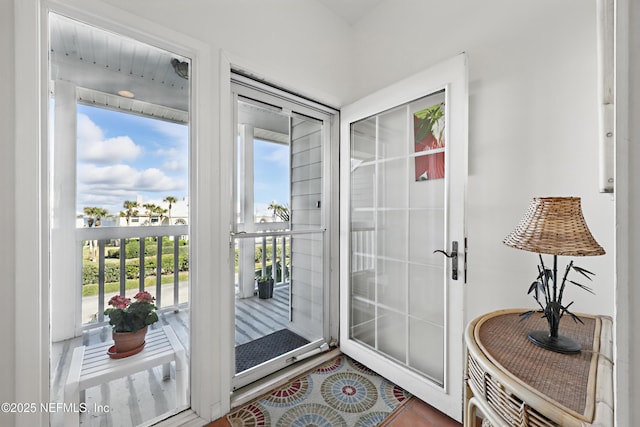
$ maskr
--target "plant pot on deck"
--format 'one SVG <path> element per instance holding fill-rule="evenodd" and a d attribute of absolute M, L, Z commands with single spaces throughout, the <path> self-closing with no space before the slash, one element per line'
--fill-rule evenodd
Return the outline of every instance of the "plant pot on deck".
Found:
<path fill-rule="evenodd" d="M 257 282 L 258 286 L 258 295 L 260 299 L 268 299 L 273 297 L 274 280 L 272 278 L 266 281 L 259 281 Z"/>
<path fill-rule="evenodd" d="M 135 332 L 112 332 L 112 337 L 114 341 L 114 347 L 115 353 L 132 355 L 142 350 L 145 343 L 145 339 L 148 327 L 146 326 Z"/>

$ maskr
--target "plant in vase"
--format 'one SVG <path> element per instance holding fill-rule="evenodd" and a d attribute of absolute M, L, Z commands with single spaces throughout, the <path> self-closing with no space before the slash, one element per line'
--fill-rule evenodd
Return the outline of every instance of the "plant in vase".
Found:
<path fill-rule="evenodd" d="M 142 350 L 148 325 L 151 325 L 159 320 L 156 311 L 156 306 L 154 305 L 155 297 L 145 291 L 140 291 L 133 297 L 134 301 L 121 295 L 116 295 L 111 298 L 108 303 L 111 307 L 106 309 L 104 314 L 109 316 L 109 324 L 113 327 L 112 334 L 115 345 L 115 353 L 121 354 L 130 352 L 134 354 Z"/>
<path fill-rule="evenodd" d="M 271 275 L 267 275 L 263 276 L 260 276 L 256 278 L 257 283 L 258 287 L 258 295 L 260 299 L 267 299 L 273 297 L 273 293 L 274 281 Z"/>

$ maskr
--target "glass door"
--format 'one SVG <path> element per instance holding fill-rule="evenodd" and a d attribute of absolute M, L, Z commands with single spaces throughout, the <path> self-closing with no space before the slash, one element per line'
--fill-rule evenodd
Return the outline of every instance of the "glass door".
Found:
<path fill-rule="evenodd" d="M 235 311 L 235 375 L 232 380 L 233 389 L 238 388 L 315 353 L 328 349 L 329 321 L 327 312 L 329 241 L 327 230 L 331 197 L 327 193 L 332 174 L 328 163 L 331 116 L 260 89 L 238 76 L 232 85 L 237 127 L 235 156 L 235 191 L 231 246 L 234 261 Z"/>
<path fill-rule="evenodd" d="M 462 258 L 464 241 L 464 185 L 466 177 L 466 59 L 462 56 L 411 78 L 400 85 L 395 85 L 343 109 L 342 143 L 342 227 L 343 231 L 341 272 L 341 347 L 343 351 L 459 421 L 462 414 L 462 316 L 463 310 L 462 287 L 464 276 Z"/>

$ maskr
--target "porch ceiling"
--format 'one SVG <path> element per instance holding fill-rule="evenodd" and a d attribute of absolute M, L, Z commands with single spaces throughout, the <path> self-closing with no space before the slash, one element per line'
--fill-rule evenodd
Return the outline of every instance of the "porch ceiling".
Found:
<path fill-rule="evenodd" d="M 164 50 L 88 25 L 57 15 L 51 15 L 50 26 L 50 41 L 51 79 L 73 82 L 78 88 L 78 98 L 80 102 L 133 113 L 170 121 L 184 123 L 188 122 L 189 88 L 189 80 L 178 75 L 174 69 L 172 61 L 188 62 L 188 59 Z M 134 93 L 134 98 L 121 97 L 118 93 L 124 90 Z"/>

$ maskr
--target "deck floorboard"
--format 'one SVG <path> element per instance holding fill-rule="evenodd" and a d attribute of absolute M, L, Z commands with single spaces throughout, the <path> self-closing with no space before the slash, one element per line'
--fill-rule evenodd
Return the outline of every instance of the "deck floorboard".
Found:
<path fill-rule="evenodd" d="M 80 414 L 80 426 L 134 426 L 174 410 L 176 401 L 175 390 L 175 366 L 171 365 L 171 380 L 164 380 L 161 366 L 150 369 L 85 390 L 88 412 Z M 289 286 L 275 288 L 273 298 L 263 300 L 256 297 L 236 300 L 236 346 L 250 341 L 287 327 L 288 316 Z M 64 402 L 64 389 L 74 348 L 80 346 L 111 342 L 111 328 L 107 325 L 84 331 L 80 337 L 53 343 L 51 347 L 51 402 Z M 150 326 L 151 330 L 168 325 L 172 327 L 184 348 L 188 359 L 190 355 L 189 335 L 190 315 L 189 310 L 186 306 L 176 311 L 169 310 L 159 313 L 160 321 Z M 51 426 L 56 427 L 63 425 L 63 413 L 51 413 Z M 107 404 L 110 412 L 94 411 L 94 408 L 105 409 Z"/>

